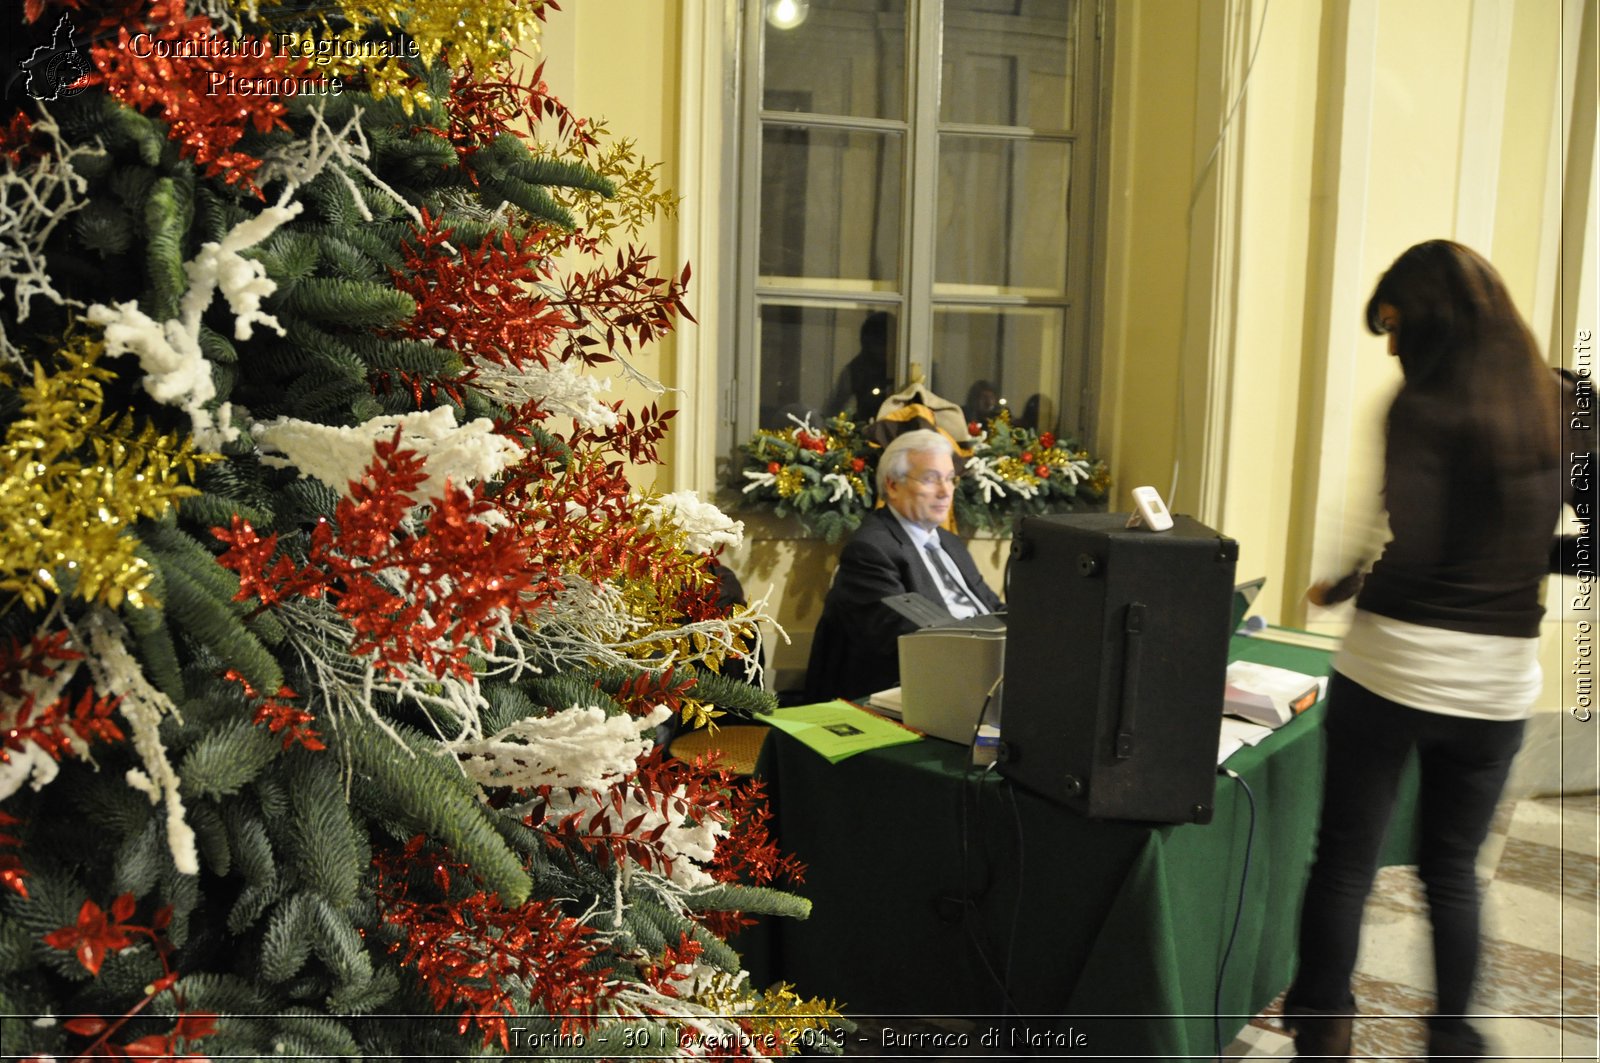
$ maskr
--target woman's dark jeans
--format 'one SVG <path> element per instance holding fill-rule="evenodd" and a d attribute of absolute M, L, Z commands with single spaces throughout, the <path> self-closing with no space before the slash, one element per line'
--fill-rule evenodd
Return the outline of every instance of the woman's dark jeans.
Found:
<path fill-rule="evenodd" d="M 1426 890 L 1432 927 L 1438 1016 L 1465 1015 L 1478 965 L 1480 907 L 1474 866 L 1523 735 L 1524 721 L 1492 721 L 1419 711 L 1381 697 L 1335 671 L 1331 682 L 1326 728 L 1326 776 L 1316 858 L 1303 902 L 1299 942 L 1299 968 L 1285 1007 L 1339 1012 L 1353 1005 L 1350 981 L 1355 964 L 1364 905 L 1372 884 L 1403 766 L 1414 748 L 1420 760 L 1420 816 L 1419 873 Z"/>

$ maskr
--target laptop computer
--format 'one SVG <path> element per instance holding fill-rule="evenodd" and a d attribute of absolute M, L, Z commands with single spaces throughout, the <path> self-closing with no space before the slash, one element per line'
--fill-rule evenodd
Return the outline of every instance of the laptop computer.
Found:
<path fill-rule="evenodd" d="M 1238 633 L 1244 625 L 1246 618 L 1253 603 L 1265 583 L 1265 576 L 1235 585 L 1232 602 L 1232 621 L 1229 629 L 1230 633 Z"/>
<path fill-rule="evenodd" d="M 898 645 L 901 681 L 901 722 L 927 735 L 965 745 L 971 742 L 986 705 L 1003 673 L 1006 632 L 1004 616 L 989 614 L 960 621 L 945 617 L 945 623 L 900 636 Z"/>

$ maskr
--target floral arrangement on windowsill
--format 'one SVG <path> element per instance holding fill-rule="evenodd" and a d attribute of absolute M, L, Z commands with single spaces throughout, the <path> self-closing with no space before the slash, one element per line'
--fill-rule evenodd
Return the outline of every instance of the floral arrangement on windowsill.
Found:
<path fill-rule="evenodd" d="M 853 532 L 877 502 L 876 464 L 881 448 L 869 441 L 862 426 L 841 413 L 817 427 L 795 417 L 793 426 L 776 430 L 762 429 L 740 447 L 734 483 L 744 506 L 766 508 L 778 516 L 795 515 L 809 532 L 834 543 Z M 971 454 L 963 462 L 952 509 L 963 534 L 979 531 L 1009 533 L 1019 516 L 1071 511 L 1104 502 L 1111 482 L 1107 467 L 1073 440 L 1012 425 L 1008 410 L 984 424 L 969 424 Z"/>

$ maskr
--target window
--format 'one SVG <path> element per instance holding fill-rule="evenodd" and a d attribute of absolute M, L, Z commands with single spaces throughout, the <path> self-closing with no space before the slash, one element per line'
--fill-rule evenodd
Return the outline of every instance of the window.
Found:
<path fill-rule="evenodd" d="M 979 419 L 1009 407 L 1014 421 L 1086 437 L 1091 428 L 1087 390 L 1093 379 L 1086 329 L 1098 57 L 1095 2 L 1057 0 L 744 0 L 736 349 L 729 386 L 736 439 L 809 415 L 815 425 L 841 410 L 863 420 L 919 366 L 929 387 Z"/>

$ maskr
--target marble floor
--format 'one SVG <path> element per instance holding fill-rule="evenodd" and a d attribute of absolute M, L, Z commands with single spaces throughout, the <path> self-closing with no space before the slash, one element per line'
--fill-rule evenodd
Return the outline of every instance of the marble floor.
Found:
<path fill-rule="evenodd" d="M 1597 857 L 1600 853 L 1600 802 L 1594 794 L 1507 802 L 1501 809 L 1481 856 L 1479 871 L 1484 890 L 1484 942 L 1474 1022 L 1490 1038 L 1495 1060 L 1576 1062 L 1600 1060 L 1600 969 L 1600 895 L 1597 891 Z M 1432 975 L 1426 906 L 1413 868 L 1399 867 L 1382 870 L 1366 912 L 1355 990 L 1361 1013 L 1354 1032 L 1354 1059 L 1415 1061 L 1425 1058 L 1425 1019 L 1431 1004 Z M 1279 1025 L 1281 997 L 1248 1024 L 1224 1053 L 1223 1059 L 1291 1059 L 1294 1047 Z M 962 1058 L 924 1049 L 892 1054 L 949 1059 Z M 955 1020 L 928 1019 L 925 1028 L 935 1034 Z M 915 1024 L 900 1016 L 894 1024 L 903 1029 Z M 1079 1059 L 1083 1056 L 1035 1056 L 1031 1058 Z M 847 1049 L 846 1056 L 881 1054 Z M 868 1032 L 864 1044 L 882 1043 Z"/>
<path fill-rule="evenodd" d="M 1596 794 L 1527 800 L 1503 805 L 1480 860 L 1479 876 L 1484 888 L 1483 943 L 1475 1022 L 1490 1039 L 1497 1061 L 1595 1061 L 1600 1055 L 1596 1016 L 1600 990 L 1600 926 L 1597 922 L 1597 857 L 1600 847 Z M 1356 1058 L 1371 1060 L 1421 1059 L 1433 978 L 1425 901 L 1413 868 L 1398 867 L 1382 870 L 1366 911 L 1355 991 L 1362 1013 L 1354 1032 Z M 1266 1059 L 1293 1057 L 1292 1044 L 1278 1025 L 1279 999 L 1248 1025 L 1226 1052 L 1227 1058 Z"/>

